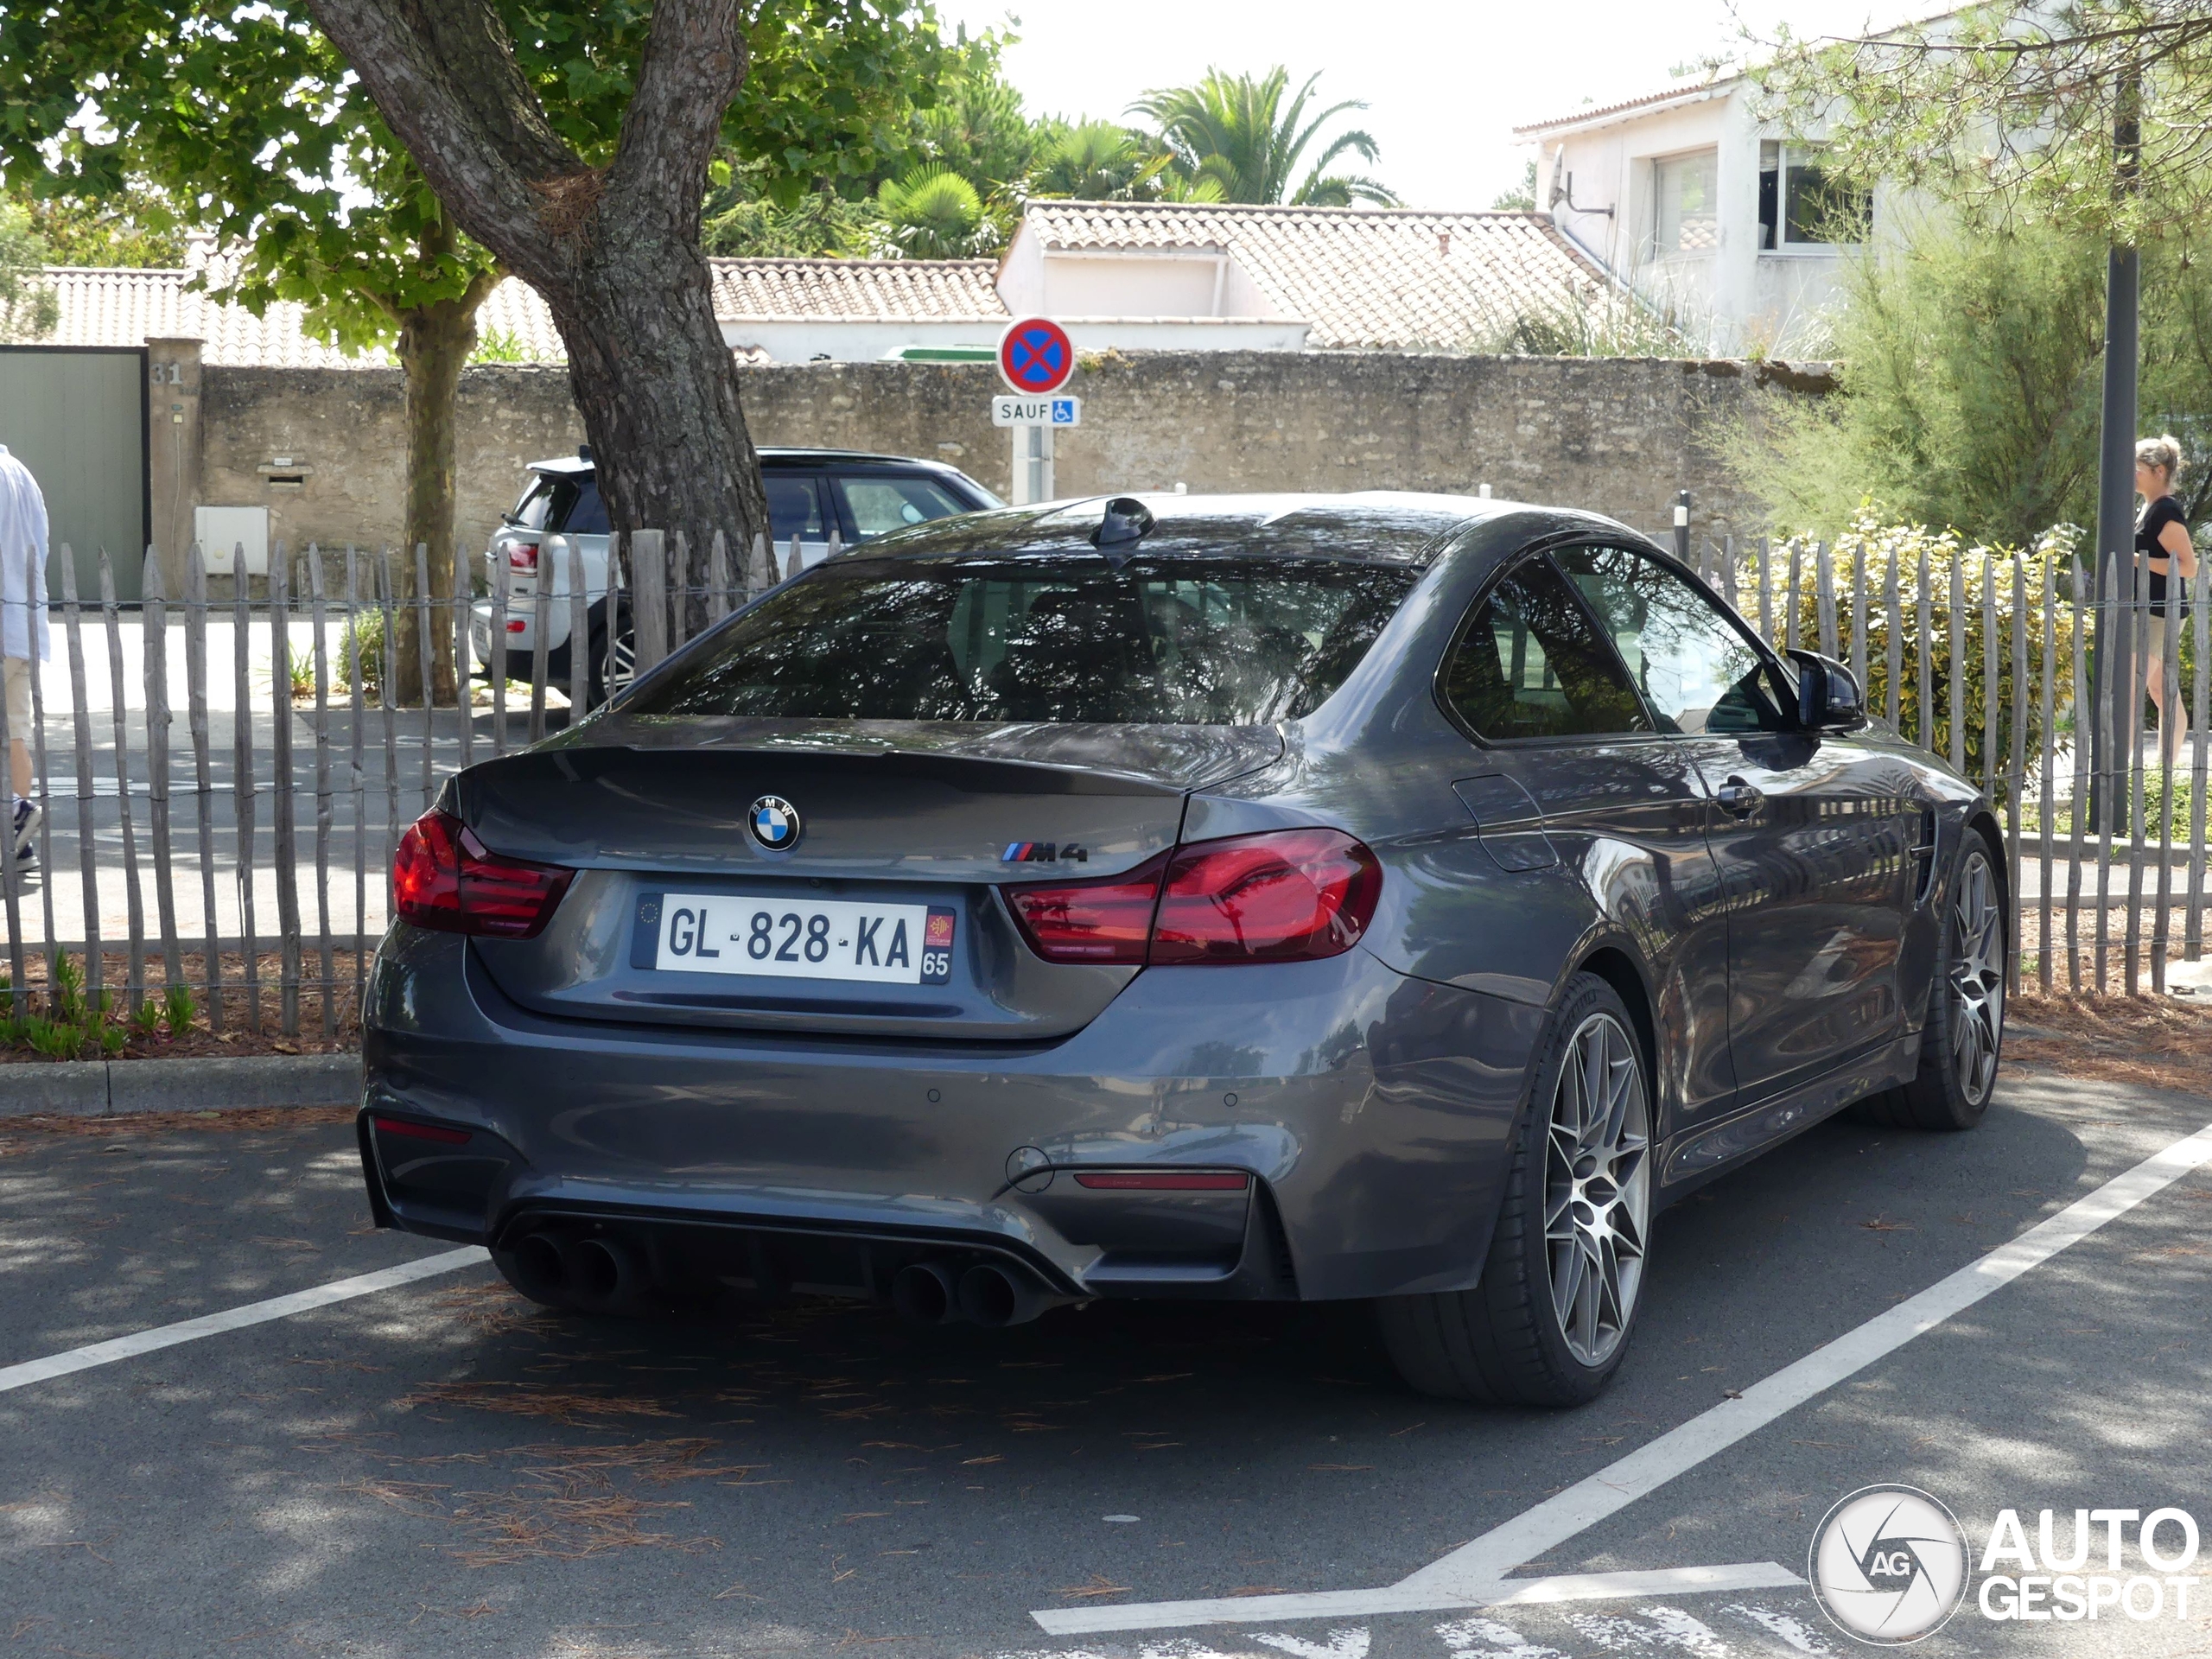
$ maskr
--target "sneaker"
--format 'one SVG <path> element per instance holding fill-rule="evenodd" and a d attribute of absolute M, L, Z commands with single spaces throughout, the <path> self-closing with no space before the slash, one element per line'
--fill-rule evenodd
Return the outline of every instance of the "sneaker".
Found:
<path fill-rule="evenodd" d="M 12 818 L 13 846 L 14 857 L 18 864 L 29 864 L 35 861 L 36 855 L 33 839 L 43 815 L 42 806 L 37 801 L 26 798 L 20 798 L 16 800 Z"/>

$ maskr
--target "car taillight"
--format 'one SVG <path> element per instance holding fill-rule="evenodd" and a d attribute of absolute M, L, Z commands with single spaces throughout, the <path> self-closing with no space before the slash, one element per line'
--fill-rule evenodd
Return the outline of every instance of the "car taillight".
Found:
<path fill-rule="evenodd" d="M 1261 833 L 1185 846 L 1166 861 L 1099 882 L 1026 886 L 1007 889 L 1007 896 L 1033 948 L 1048 961 L 1179 965 L 1316 960 L 1338 955 L 1357 943 L 1371 920 L 1381 889 L 1381 869 L 1370 849 L 1342 830 L 1308 829 Z"/>
<path fill-rule="evenodd" d="M 1005 890 L 1014 915 L 1034 950 L 1049 962 L 1141 964 L 1146 959 L 1151 925 L 1166 862 L 1155 860 L 1139 869 L 1101 881 L 1015 887 Z"/>
<path fill-rule="evenodd" d="M 1154 964 L 1310 960 L 1338 955 L 1357 943 L 1372 918 L 1381 885 L 1380 866 L 1368 848 L 1342 831 L 1319 829 L 1271 832 L 1203 843 L 1180 849 L 1169 870 L 1154 922 L 1149 960 Z"/>
<path fill-rule="evenodd" d="M 510 543 L 507 547 L 507 556 L 511 569 L 516 572 L 536 575 L 539 561 L 539 546 L 536 543 Z"/>
<path fill-rule="evenodd" d="M 486 849 L 469 828 L 447 812 L 435 809 L 417 820 L 404 835 L 394 859 L 394 889 L 398 916 L 416 926 L 467 934 L 516 938 L 535 938 L 556 907 L 574 874 L 572 870 L 500 857 Z"/>

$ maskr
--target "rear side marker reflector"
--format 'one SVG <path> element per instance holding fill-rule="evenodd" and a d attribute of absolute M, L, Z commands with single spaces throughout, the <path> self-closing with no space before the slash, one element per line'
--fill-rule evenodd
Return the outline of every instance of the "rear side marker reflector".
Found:
<path fill-rule="evenodd" d="M 473 1137 L 467 1132 L 406 1121 L 378 1116 L 372 1119 L 372 1125 L 379 1133 L 450 1145 L 467 1144 Z"/>
<path fill-rule="evenodd" d="M 1077 1185 L 1086 1189 L 1133 1191 L 1242 1191 L 1247 1189 L 1251 1177 L 1243 1173 L 1199 1173 L 1184 1172 L 1146 1173 L 1141 1172 L 1080 1173 L 1075 1177 Z"/>

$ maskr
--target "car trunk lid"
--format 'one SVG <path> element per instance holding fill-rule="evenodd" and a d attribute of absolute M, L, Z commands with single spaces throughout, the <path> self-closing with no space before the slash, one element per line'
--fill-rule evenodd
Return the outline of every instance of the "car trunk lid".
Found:
<path fill-rule="evenodd" d="M 603 719 L 553 743 L 472 769 L 455 780 L 451 806 L 495 852 L 581 871 L 546 931 L 533 940 L 478 940 L 474 947 L 501 993 L 537 1014 L 617 1021 L 980 1041 L 1047 1040 L 1082 1027 L 1134 976 L 1134 967 L 1046 963 L 1024 944 L 995 889 L 1012 881 L 1108 877 L 1143 866 L 1176 844 L 1188 791 L 1269 764 L 1282 750 L 1274 728 L 1032 725 L 649 717 Z M 788 849 L 764 847 L 751 825 L 756 804 L 771 798 L 798 823 Z M 921 963 L 929 940 L 950 933 L 946 961 Z M 765 959 L 758 922 L 768 918 Z"/>

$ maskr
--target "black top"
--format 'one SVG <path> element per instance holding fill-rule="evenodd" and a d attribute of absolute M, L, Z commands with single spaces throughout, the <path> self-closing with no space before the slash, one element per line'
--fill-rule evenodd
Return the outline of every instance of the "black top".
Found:
<path fill-rule="evenodd" d="M 2176 524 L 2186 524 L 2184 514 L 2172 495 L 2167 493 L 2147 504 L 2138 523 L 2134 545 L 2139 555 L 2155 563 L 2148 567 L 2147 597 L 2152 614 L 2165 616 L 2168 575 L 2171 554 L 2159 542 L 2165 525 Z M 2185 606 L 2177 607 L 2181 614 L 2186 614 Z"/>

